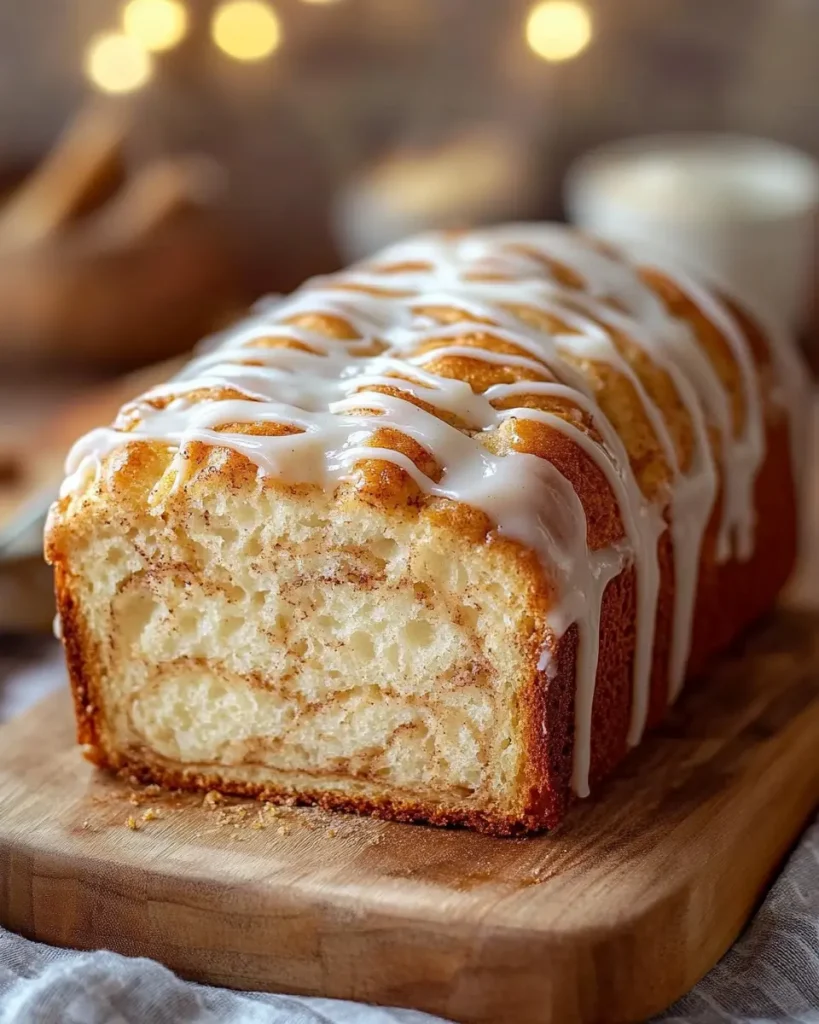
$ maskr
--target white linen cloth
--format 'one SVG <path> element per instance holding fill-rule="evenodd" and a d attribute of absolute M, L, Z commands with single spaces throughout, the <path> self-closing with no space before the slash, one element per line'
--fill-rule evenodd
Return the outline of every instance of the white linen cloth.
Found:
<path fill-rule="evenodd" d="M 145 959 L 127 958 L 107 951 L 83 953 L 44 946 L 0 929 L 0 1024 L 223 1024 L 440 1024 L 440 1019 L 410 1010 L 379 1008 L 335 1000 L 254 993 L 244 994 L 183 981 L 159 964 Z M 657 1020 L 674 1024 L 819 1024 L 819 824 L 817 820 L 807 829 L 748 929 L 724 958 L 695 989 Z M 0 652 L 0 720 L 10 717 L 66 682 L 61 656 L 56 644 L 45 651 L 24 647 Z"/>

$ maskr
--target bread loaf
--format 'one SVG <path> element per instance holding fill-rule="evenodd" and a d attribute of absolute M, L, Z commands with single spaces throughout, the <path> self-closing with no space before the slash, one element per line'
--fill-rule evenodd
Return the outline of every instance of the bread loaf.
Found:
<path fill-rule="evenodd" d="M 114 423 L 78 441 L 46 533 L 82 745 L 93 763 L 163 784 L 301 802 L 404 820 L 463 824 L 503 835 L 555 826 L 574 797 L 585 797 L 662 716 L 689 676 L 770 606 L 794 564 L 803 374 L 795 348 L 730 299 L 683 274 L 645 265 L 567 227 L 513 225 L 476 232 L 429 234 L 395 246 L 344 272 L 312 280 L 287 299 L 265 301 L 178 377 L 125 406 Z"/>

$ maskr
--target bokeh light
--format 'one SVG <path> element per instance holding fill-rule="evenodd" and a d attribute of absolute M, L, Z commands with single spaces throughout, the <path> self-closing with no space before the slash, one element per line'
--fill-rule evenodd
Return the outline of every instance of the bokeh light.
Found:
<path fill-rule="evenodd" d="M 84 62 L 84 71 L 90 82 L 99 89 L 109 93 L 125 93 L 134 91 L 145 85 L 151 77 L 153 68 L 150 55 L 138 41 L 124 34 L 111 32 L 99 35 L 91 39 L 86 50 Z"/>
<path fill-rule="evenodd" d="M 525 32 L 527 43 L 531 50 L 542 59 L 549 62 L 561 62 L 574 58 L 584 51 L 591 41 L 593 29 L 591 16 L 586 6 L 578 0 L 543 0 L 531 9 L 527 18 Z"/>
<path fill-rule="evenodd" d="M 188 12 L 181 0 L 129 0 L 123 10 L 123 28 L 125 33 L 138 41 L 145 49 L 153 51 L 166 51 L 177 45 L 186 35 L 188 28 Z"/>
<path fill-rule="evenodd" d="M 256 61 L 267 57 L 277 49 L 281 41 L 281 30 L 279 21 L 274 10 L 261 0 L 226 0 L 214 12 L 211 28 L 214 43 L 228 56 L 241 61 Z"/>

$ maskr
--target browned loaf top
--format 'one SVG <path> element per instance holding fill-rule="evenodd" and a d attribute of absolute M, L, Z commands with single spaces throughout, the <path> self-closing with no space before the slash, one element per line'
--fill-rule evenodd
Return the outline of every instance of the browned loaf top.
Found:
<path fill-rule="evenodd" d="M 460 822 L 502 833 L 554 825 L 574 795 L 585 796 L 660 717 L 689 675 L 772 602 L 794 563 L 802 376 L 794 348 L 732 301 L 679 272 L 641 264 L 595 240 L 555 225 L 514 225 L 477 232 L 426 235 L 392 248 L 347 271 L 308 282 L 288 299 L 265 302 L 174 380 L 122 408 L 117 421 L 77 442 L 47 533 L 82 744 L 95 762 L 176 786 L 199 786 L 439 823 Z"/>

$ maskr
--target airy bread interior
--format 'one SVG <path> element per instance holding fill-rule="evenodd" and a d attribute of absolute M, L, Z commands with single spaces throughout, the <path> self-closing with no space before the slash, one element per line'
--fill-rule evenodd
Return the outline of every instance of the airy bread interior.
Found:
<path fill-rule="evenodd" d="M 110 523 L 89 518 L 72 544 L 75 603 L 82 608 L 83 628 L 97 652 L 95 702 L 102 706 L 105 734 L 98 739 L 113 761 L 123 755 L 201 776 L 218 764 L 221 778 L 252 784 L 259 778 L 280 789 L 341 788 L 355 796 L 377 797 L 384 785 L 408 803 L 435 800 L 442 807 L 489 806 L 513 814 L 523 767 L 520 682 L 531 677 L 533 652 L 541 648 L 521 567 L 497 545 L 473 546 L 418 511 L 395 514 L 354 501 L 345 510 L 321 491 L 293 496 L 257 484 L 252 494 L 210 487 L 163 514 L 133 512 Z"/>

